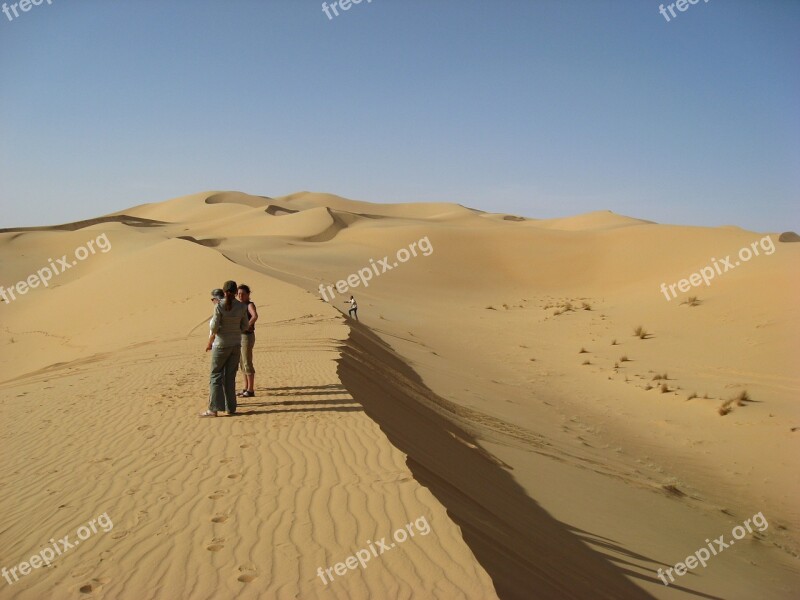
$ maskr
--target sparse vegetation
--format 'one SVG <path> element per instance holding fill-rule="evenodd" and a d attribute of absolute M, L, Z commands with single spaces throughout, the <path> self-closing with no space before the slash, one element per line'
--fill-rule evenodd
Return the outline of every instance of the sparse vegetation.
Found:
<path fill-rule="evenodd" d="M 687 396 L 687 400 L 691 400 L 698 397 L 697 393 L 693 392 Z"/>
<path fill-rule="evenodd" d="M 717 412 L 720 416 L 724 416 L 728 414 L 733 410 L 729 403 L 727 402 L 724 403 L 719 407 Z"/>
<path fill-rule="evenodd" d="M 637 326 L 634 331 L 634 335 L 640 338 L 641 339 L 647 339 L 647 338 L 650 334 L 641 326 Z"/>
<path fill-rule="evenodd" d="M 613 339 L 611 343 L 612 346 L 617 345 L 618 345 L 616 339 Z"/>
<path fill-rule="evenodd" d="M 718 413 L 722 416 L 726 415 L 733 411 L 735 405 L 740 407 L 745 406 L 747 402 L 754 402 L 749 396 L 746 390 L 737 395 L 724 401 L 718 409 Z"/>
<path fill-rule="evenodd" d="M 669 495 L 681 498 L 687 495 L 674 484 L 669 484 L 664 486 L 663 484 L 662 489 Z"/>
<path fill-rule="evenodd" d="M 666 393 L 670 391 L 670 390 L 667 384 L 663 382 L 660 388 L 661 393 Z"/>
<path fill-rule="evenodd" d="M 649 384 L 646 384 L 644 388 L 647 392 L 648 391 L 654 388 L 653 387 L 653 386 Z"/>
<path fill-rule="evenodd" d="M 667 380 L 669 379 L 667 373 L 663 373 L 665 374 L 656 374 L 653 378 L 654 381 L 663 380 Z"/>
<path fill-rule="evenodd" d="M 623 355 L 620 359 L 620 362 L 629 362 L 629 357 L 628 359 L 627 355 Z"/>
<path fill-rule="evenodd" d="M 589 303 L 583 302 L 582 305 L 582 309 L 584 310 L 591 311 L 592 309 L 591 305 Z"/>
<path fill-rule="evenodd" d="M 591 365 L 591 364 L 590 360 L 586 360 L 581 364 L 586 365 Z"/>
<path fill-rule="evenodd" d="M 589 352 L 584 348 L 586 347 L 582 347 L 580 351 L 578 352 L 581 353 L 585 353 Z"/>
<path fill-rule="evenodd" d="M 703 302 L 696 296 L 693 296 L 689 297 L 681 303 L 681 305 L 686 304 L 691 307 L 697 306 L 701 304 Z"/>

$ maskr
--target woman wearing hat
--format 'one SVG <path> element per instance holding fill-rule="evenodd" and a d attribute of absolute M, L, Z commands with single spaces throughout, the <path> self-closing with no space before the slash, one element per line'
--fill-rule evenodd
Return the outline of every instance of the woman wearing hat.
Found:
<path fill-rule="evenodd" d="M 225 410 L 229 416 L 236 413 L 236 395 L 235 384 L 241 349 L 241 335 L 249 329 L 249 317 L 246 305 L 236 300 L 237 286 L 234 281 L 227 281 L 222 288 L 223 298 L 216 302 L 215 311 L 210 324 L 210 334 L 206 350 L 211 351 L 210 398 L 208 409 L 200 417 L 216 417 L 218 412 Z"/>

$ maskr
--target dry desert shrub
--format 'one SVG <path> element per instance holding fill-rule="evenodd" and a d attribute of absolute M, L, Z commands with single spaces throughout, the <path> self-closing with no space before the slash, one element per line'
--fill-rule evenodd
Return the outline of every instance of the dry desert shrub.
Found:
<path fill-rule="evenodd" d="M 667 485 L 663 485 L 662 488 L 667 494 L 672 496 L 681 498 L 687 495 L 674 484 L 669 484 Z"/>
<path fill-rule="evenodd" d="M 634 331 L 634 335 L 640 338 L 641 339 L 648 339 L 646 338 L 650 335 L 649 334 L 642 326 L 637 326 Z"/>
<path fill-rule="evenodd" d="M 681 302 L 681 305 L 685 304 L 691 307 L 697 306 L 701 304 L 703 302 L 696 296 L 690 296 L 692 297 L 688 297 L 685 301 Z"/>
<path fill-rule="evenodd" d="M 730 413 L 733 409 L 732 405 L 736 400 L 736 398 L 732 398 L 723 402 L 723 403 L 718 409 L 718 413 L 720 416 L 724 416 Z"/>

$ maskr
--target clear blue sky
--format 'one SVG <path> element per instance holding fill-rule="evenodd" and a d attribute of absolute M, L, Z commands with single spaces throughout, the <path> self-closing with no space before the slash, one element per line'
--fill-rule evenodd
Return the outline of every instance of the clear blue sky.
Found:
<path fill-rule="evenodd" d="M 322 191 L 374 202 L 450 201 L 489 211 L 544 218 L 604 209 L 666 223 L 740 226 L 758 231 L 800 230 L 800 2 L 796 0 L 701 0 L 667 23 L 653 0 L 365 0 L 329 21 L 316 0 L 49 0 L 10 20 L 0 12 L 0 227 L 53 224 L 96 216 L 131 206 L 210 189 L 231 189 L 270 197 L 302 190 Z"/>

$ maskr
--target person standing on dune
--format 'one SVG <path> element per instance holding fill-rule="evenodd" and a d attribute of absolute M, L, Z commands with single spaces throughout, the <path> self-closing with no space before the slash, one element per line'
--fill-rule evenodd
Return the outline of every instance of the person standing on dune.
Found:
<path fill-rule="evenodd" d="M 244 390 L 236 395 L 240 397 L 254 397 L 254 378 L 255 372 L 253 364 L 253 349 L 255 341 L 255 324 L 258 319 L 258 315 L 256 305 L 250 301 L 250 287 L 241 283 L 238 287 L 238 300 L 246 306 L 248 312 L 249 326 L 248 331 L 242 335 L 241 348 L 241 355 L 240 366 L 245 379 L 245 385 Z"/>
<path fill-rule="evenodd" d="M 359 321 L 357 314 L 358 306 L 356 301 L 352 295 L 351 295 L 350 299 L 344 302 L 348 304 L 352 305 L 348 311 L 348 315 L 351 317 L 355 316 L 355 320 Z"/>
<path fill-rule="evenodd" d="M 237 286 L 234 281 L 227 281 L 222 288 L 225 298 L 216 304 L 210 327 L 210 334 L 206 350 L 211 351 L 210 398 L 208 409 L 200 417 L 216 417 L 218 412 L 225 410 L 229 416 L 236 413 L 236 397 L 235 382 L 240 358 L 242 334 L 249 330 L 249 321 L 247 307 L 236 299 Z"/>

